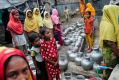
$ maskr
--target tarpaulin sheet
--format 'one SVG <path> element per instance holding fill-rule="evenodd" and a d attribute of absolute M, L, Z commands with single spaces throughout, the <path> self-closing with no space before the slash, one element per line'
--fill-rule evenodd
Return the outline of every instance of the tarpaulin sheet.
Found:
<path fill-rule="evenodd" d="M 28 0 L 0 0 L 0 9 L 9 8 L 10 7 L 17 6 L 21 4 L 22 4 Z"/>

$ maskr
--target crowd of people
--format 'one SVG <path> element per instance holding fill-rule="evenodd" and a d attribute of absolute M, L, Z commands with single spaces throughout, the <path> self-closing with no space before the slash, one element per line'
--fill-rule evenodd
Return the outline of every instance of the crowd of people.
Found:
<path fill-rule="evenodd" d="M 41 15 L 39 8 L 35 8 L 32 10 L 27 10 L 26 13 L 24 23 L 22 24 L 19 18 L 19 11 L 16 9 L 11 9 L 10 14 L 4 13 L 3 18 L 4 24 L 6 29 L 5 34 L 9 36 L 10 37 L 5 37 L 5 40 L 9 43 L 13 42 L 12 43 L 14 48 L 0 47 L 0 79 L 3 80 L 54 80 L 52 79 L 61 80 L 60 75 L 61 73 L 58 62 L 58 55 L 57 44 L 61 46 L 63 45 L 62 35 L 62 31 L 59 18 L 58 12 L 56 8 L 52 9 L 51 13 L 50 13 L 46 11 L 43 12 L 43 15 Z M 119 9 L 117 5 L 105 5 L 103 9 L 103 14 L 99 29 L 99 46 L 102 50 L 104 62 L 107 66 L 111 67 L 115 67 L 115 65 L 119 63 L 119 48 L 118 50 L 119 44 L 119 34 L 118 30 L 119 22 Z M 91 3 L 84 4 L 84 0 L 80 0 L 80 12 L 82 16 L 84 19 L 84 31 L 86 35 L 85 37 L 87 46 L 87 48 L 85 49 L 87 53 L 91 53 L 93 49 L 93 45 L 94 39 L 93 41 L 94 29 L 93 24 L 94 22 L 96 13 L 94 8 Z M 33 75 L 25 55 L 29 54 L 26 45 L 28 44 L 30 49 L 29 51 L 36 69 L 36 77 Z M 64 12 L 64 16 L 65 14 L 66 21 L 69 21 L 69 11 L 66 5 Z M 104 73 L 106 73 L 106 80 L 108 79 L 112 70 L 108 70 Z M 23 47 L 23 51 L 20 50 L 20 47 Z M 5 18 L 6 16 L 8 17 L 9 15 L 9 19 Z"/>
<path fill-rule="evenodd" d="M 28 50 L 27 49 L 26 44 L 29 44 L 30 51 L 29 51 L 36 69 L 36 79 L 39 80 L 54 80 L 52 79 L 60 80 L 60 70 L 58 62 L 58 57 L 57 44 L 61 46 L 63 45 L 62 35 L 59 18 L 58 16 L 58 12 L 56 8 L 52 9 L 52 13 L 51 15 L 46 11 L 44 11 L 44 15 L 42 18 L 39 8 L 35 8 L 32 10 L 27 10 L 26 13 L 25 17 L 24 24 L 22 24 L 19 18 L 19 11 L 16 9 L 12 9 L 10 12 L 8 24 L 4 26 L 7 26 L 6 29 L 10 34 L 12 38 L 12 43 L 14 48 L 10 48 L 2 47 L 0 53 L 0 62 L 3 64 L 0 64 L 0 69 L 4 71 L 0 71 L 0 79 L 5 80 L 9 80 L 13 79 L 20 80 L 34 80 L 35 78 L 32 73 L 26 59 L 26 55 L 28 54 Z M 24 48 L 23 49 L 23 52 L 20 51 L 20 47 Z M 12 64 L 13 62 L 13 66 Z"/>
<path fill-rule="evenodd" d="M 17 48 L 16 49 L 3 47 L 0 52 L 2 57 L 3 55 L 5 59 L 4 64 L 1 64 L 0 66 L 7 66 L 3 69 L 2 73 L 5 75 L 1 75 L 0 78 L 4 80 L 15 79 L 20 79 L 34 80 L 34 78 L 28 65 L 28 62 L 26 61 L 25 54 L 26 56 L 28 52 L 26 45 L 27 44 L 29 44 L 30 50 L 30 54 L 31 56 L 36 69 L 36 79 L 39 80 L 52 80 L 55 78 L 56 80 L 60 80 L 60 70 L 58 62 L 58 56 L 57 45 L 58 43 L 61 47 L 63 44 L 62 35 L 62 31 L 59 18 L 57 9 L 55 8 L 52 9 L 52 14 L 46 11 L 45 10 L 42 17 L 39 8 L 35 8 L 32 10 L 27 10 L 26 13 L 24 23 L 22 24 L 19 18 L 19 11 L 16 9 L 12 9 L 10 12 L 9 19 L 6 29 L 11 35 L 12 39 L 13 47 Z M 88 45 L 87 52 L 91 52 L 92 50 L 93 43 L 92 32 L 93 24 L 95 13 L 94 11 L 92 15 L 92 12 L 89 10 L 93 9 L 94 10 L 91 4 L 89 2 L 87 5 L 87 8 L 84 15 L 84 20 L 85 24 L 84 28 L 86 35 L 86 40 Z M 67 21 L 69 21 L 69 11 L 67 7 L 66 6 L 64 12 L 66 20 Z M 19 51 L 20 47 L 23 47 L 23 52 Z M 21 65 L 21 66 L 15 69 L 12 68 L 14 68 L 18 66 Z M 22 66 L 20 63 L 24 63 L 23 68 Z M 18 63 L 15 62 L 18 61 L 20 62 Z M 10 63 L 14 63 L 13 65 Z M 25 74 L 26 76 L 22 75 Z M 13 61 L 15 60 L 16 58 L 16 61 Z M 13 52 L 13 56 L 12 54 Z M 10 69 L 9 67 L 10 65 Z"/>

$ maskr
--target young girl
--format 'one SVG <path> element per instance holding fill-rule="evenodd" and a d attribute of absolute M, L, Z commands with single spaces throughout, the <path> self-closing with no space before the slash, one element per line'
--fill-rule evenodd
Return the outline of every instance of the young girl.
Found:
<path fill-rule="evenodd" d="M 33 61 L 36 68 L 36 79 L 39 80 L 48 80 L 48 77 L 45 66 L 45 62 L 43 60 L 40 52 L 40 48 L 39 44 L 40 40 L 38 34 L 36 33 L 30 33 L 30 35 L 28 37 L 29 40 L 32 45 L 31 50 L 31 56 Z"/>
<path fill-rule="evenodd" d="M 25 57 L 24 53 L 21 51 L 17 49 L 12 48 L 0 47 L 0 80 L 35 80 L 34 76 L 33 75 L 29 65 L 28 66 L 28 62 L 26 58 Z"/>
<path fill-rule="evenodd" d="M 96 15 L 95 10 L 91 3 L 87 3 L 86 6 L 86 12 L 89 11 L 91 12 L 91 16 L 94 17 Z"/>
<path fill-rule="evenodd" d="M 50 30 L 49 29 L 44 27 L 44 28 L 41 29 L 41 35 L 43 36 L 43 40 L 41 42 L 41 46 L 40 50 L 41 48 L 41 53 L 44 60 L 45 60 L 47 72 L 48 73 L 48 77 L 49 79 L 47 80 L 54 80 L 52 79 L 60 80 L 59 74 L 60 76 L 60 71 L 58 61 L 58 54 L 57 50 L 56 43 L 55 39 L 52 37 L 51 36 Z"/>
<path fill-rule="evenodd" d="M 28 33 L 34 32 L 39 33 L 39 28 L 38 24 L 36 20 L 33 16 L 33 14 L 31 10 L 27 10 L 26 12 L 26 16 L 24 24 L 24 29 L 26 32 L 26 33 L 30 34 Z"/>
<path fill-rule="evenodd" d="M 36 20 L 38 24 L 39 28 L 43 27 L 43 20 L 41 16 L 40 12 L 38 8 L 34 8 L 33 11 L 33 16 Z"/>
<path fill-rule="evenodd" d="M 89 54 L 92 50 L 93 44 L 93 34 L 92 36 L 93 24 L 94 20 L 92 16 L 91 18 L 91 13 L 92 12 L 88 11 L 86 13 L 86 18 L 84 19 L 85 27 L 84 28 L 86 36 L 86 42 L 88 46 L 88 48 L 86 49 Z"/>
<path fill-rule="evenodd" d="M 54 31 L 55 34 L 54 35 L 55 38 L 58 42 L 58 44 L 63 45 L 62 35 L 61 31 L 60 22 L 58 16 L 58 12 L 55 8 L 54 10 L 53 8 L 51 17 L 53 24 L 53 26 L 55 30 Z"/>
<path fill-rule="evenodd" d="M 49 30 L 50 28 L 50 30 L 53 35 L 53 25 L 49 14 L 46 10 L 44 13 L 44 17 L 43 22 L 44 26 L 46 26 Z"/>
<path fill-rule="evenodd" d="M 10 21 L 9 19 L 7 30 L 10 31 L 10 32 L 12 36 L 13 46 L 15 46 L 15 48 L 20 48 L 18 47 L 23 46 L 23 48 L 26 52 L 26 45 L 25 47 L 26 43 L 26 38 L 25 38 L 22 26 L 21 21 L 19 19 L 19 14 L 18 10 L 14 9 L 12 9 L 10 13 Z"/>

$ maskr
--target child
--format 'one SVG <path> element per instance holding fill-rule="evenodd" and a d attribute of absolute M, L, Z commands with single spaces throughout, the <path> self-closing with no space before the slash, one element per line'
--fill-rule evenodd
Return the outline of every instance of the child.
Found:
<path fill-rule="evenodd" d="M 44 27 L 43 27 L 40 32 L 43 37 L 43 40 L 41 42 L 41 46 L 40 50 L 41 48 L 41 53 L 44 60 L 45 60 L 46 66 L 47 71 L 49 80 L 54 80 L 52 79 L 60 80 L 59 74 L 60 76 L 60 71 L 58 61 L 58 54 L 57 50 L 56 43 L 55 39 L 52 37 L 52 33 L 50 33 L 50 30 L 48 28 Z"/>
<path fill-rule="evenodd" d="M 36 20 L 38 24 L 39 28 L 43 27 L 43 20 L 41 16 L 39 8 L 34 8 L 33 11 L 33 16 Z"/>
<path fill-rule="evenodd" d="M 54 36 L 55 38 L 58 42 L 58 44 L 63 45 L 62 35 L 60 23 L 58 15 L 58 13 L 57 9 L 54 9 L 53 8 L 52 13 L 51 17 L 54 29 Z"/>
<path fill-rule="evenodd" d="M 88 11 L 86 13 L 86 18 L 84 19 L 85 27 L 84 28 L 86 36 L 86 42 L 88 46 L 88 48 L 86 49 L 89 54 L 92 50 L 93 44 L 93 35 L 92 37 L 93 24 L 94 20 L 92 16 L 91 18 L 91 13 L 92 12 Z"/>
<path fill-rule="evenodd" d="M 32 44 L 31 53 L 32 59 L 36 68 L 36 76 L 37 80 L 48 80 L 48 78 L 45 67 L 45 62 L 44 62 L 40 53 L 39 40 L 40 40 L 38 34 L 36 33 L 30 33 L 28 37 L 31 44 Z"/>
<path fill-rule="evenodd" d="M 68 10 L 66 5 L 65 8 L 64 12 L 65 18 L 68 23 L 69 20 L 69 8 Z"/>
<path fill-rule="evenodd" d="M 26 12 L 26 16 L 24 24 L 24 30 L 27 34 L 27 35 L 32 32 L 40 33 L 39 32 L 39 23 L 38 25 L 37 21 L 33 16 L 33 14 L 31 10 L 27 10 Z"/>
<path fill-rule="evenodd" d="M 27 43 L 26 39 L 24 35 L 24 31 L 23 30 L 21 21 L 19 19 L 19 14 L 18 10 L 14 9 L 12 9 L 10 13 L 10 18 L 7 26 L 7 30 L 10 31 L 12 38 L 13 46 L 18 49 L 20 49 L 21 45 L 23 48 L 25 53 L 27 53 L 26 48 L 26 43 Z"/>
<path fill-rule="evenodd" d="M 46 10 L 44 13 L 44 17 L 43 22 L 44 26 L 45 26 L 50 29 L 50 30 L 53 36 L 53 26 L 51 18 L 48 12 Z"/>

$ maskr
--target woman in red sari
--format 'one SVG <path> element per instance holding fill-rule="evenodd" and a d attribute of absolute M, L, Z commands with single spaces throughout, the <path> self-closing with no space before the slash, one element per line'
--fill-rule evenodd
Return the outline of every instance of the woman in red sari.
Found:
<path fill-rule="evenodd" d="M 0 47 L 0 80 L 35 80 L 35 79 L 30 68 L 30 66 L 29 66 L 27 61 L 23 52 L 17 49 L 13 48 Z"/>
<path fill-rule="evenodd" d="M 60 74 L 60 71 L 58 61 L 58 54 L 57 50 L 56 43 L 55 39 L 52 37 L 51 38 L 52 34 L 49 29 L 44 27 L 45 28 L 42 28 L 40 32 L 43 37 L 43 39 L 40 44 L 42 46 L 40 47 L 42 56 L 45 61 L 46 65 L 46 68 L 48 75 L 49 80 L 54 80 L 52 79 L 60 80 L 60 76 L 59 78 Z"/>

